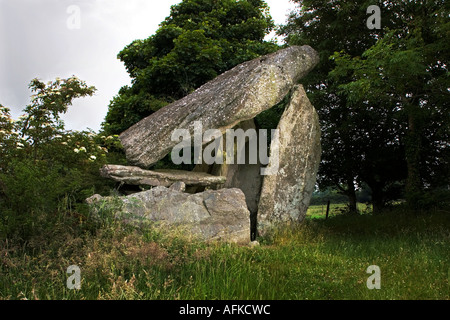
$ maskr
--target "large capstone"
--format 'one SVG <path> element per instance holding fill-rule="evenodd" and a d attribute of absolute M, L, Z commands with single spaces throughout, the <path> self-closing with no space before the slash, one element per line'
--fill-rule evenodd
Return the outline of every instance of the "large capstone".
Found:
<path fill-rule="evenodd" d="M 175 130 L 188 130 L 194 136 L 194 122 L 202 124 L 202 138 L 205 131 L 211 129 L 217 129 L 223 133 L 243 121 L 252 119 L 262 112 L 272 107 L 281 101 L 298 81 L 312 70 L 319 61 L 318 53 L 309 46 L 293 46 L 268 55 L 246 62 L 224 73 L 201 87 L 189 95 L 161 109 L 133 126 L 120 135 L 120 139 L 126 152 L 129 162 L 142 168 L 147 168 L 170 153 L 179 142 L 172 138 Z M 210 141 L 202 141 L 204 145 Z"/>

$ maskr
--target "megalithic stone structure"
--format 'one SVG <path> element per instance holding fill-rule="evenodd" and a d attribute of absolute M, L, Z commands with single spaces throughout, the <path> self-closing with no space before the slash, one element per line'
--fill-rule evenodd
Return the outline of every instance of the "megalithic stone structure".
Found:
<path fill-rule="evenodd" d="M 179 143 L 172 141 L 172 135 L 175 129 L 187 129 L 193 134 L 194 130 L 193 123 L 197 121 L 202 123 L 203 133 L 209 129 L 217 129 L 224 133 L 227 129 L 232 128 L 241 122 L 252 119 L 262 112 L 272 107 L 281 101 L 298 81 L 312 70 L 319 61 L 319 54 L 309 46 L 293 46 L 239 65 L 214 79 L 187 96 L 163 108 L 131 127 L 120 135 L 120 139 L 125 150 L 127 158 L 131 164 L 144 168 L 147 168 L 166 156 Z M 209 141 L 203 141 L 204 145 Z"/>
<path fill-rule="evenodd" d="M 315 185 L 321 157 L 321 134 L 319 120 L 316 110 L 310 102 L 303 87 L 299 85 L 294 88 L 289 105 L 283 114 L 278 127 L 279 131 L 279 143 L 271 145 L 271 161 L 273 160 L 272 155 L 277 154 L 279 167 L 275 175 L 265 175 L 259 202 L 257 221 L 258 232 L 261 236 L 268 230 L 280 223 L 301 222 L 305 217 Z"/>
<path fill-rule="evenodd" d="M 149 185 L 156 188 L 123 198 L 124 203 L 140 201 L 136 211 L 130 211 L 128 220 L 136 222 L 149 219 L 155 222 L 173 220 L 177 223 L 191 227 L 190 231 L 206 239 L 217 239 L 242 243 L 249 242 L 257 224 L 259 234 L 264 235 L 267 231 L 281 223 L 302 221 L 305 216 L 315 184 L 321 154 L 320 131 L 317 113 L 309 101 L 303 87 L 297 83 L 319 63 L 319 54 L 309 46 L 293 46 L 239 65 L 214 79 L 184 98 L 163 108 L 131 127 L 119 136 L 128 160 L 134 167 L 106 165 L 101 172 L 103 176 L 126 184 Z M 253 120 L 258 114 L 275 106 L 290 93 L 292 98 L 282 117 L 277 130 L 278 137 L 271 142 L 269 168 L 276 168 L 275 172 L 261 176 L 262 161 L 252 164 L 218 164 L 197 166 L 195 172 L 145 170 L 171 152 L 181 142 L 171 139 L 175 131 L 189 132 L 191 137 L 201 134 L 201 140 L 195 139 L 195 144 L 207 145 L 210 141 L 203 139 L 205 132 L 210 129 L 219 130 L 218 135 L 224 135 L 226 130 L 239 127 L 243 129 L 256 128 Z M 223 189 L 200 192 L 204 187 Z M 244 147 L 250 149 L 250 136 Z"/>

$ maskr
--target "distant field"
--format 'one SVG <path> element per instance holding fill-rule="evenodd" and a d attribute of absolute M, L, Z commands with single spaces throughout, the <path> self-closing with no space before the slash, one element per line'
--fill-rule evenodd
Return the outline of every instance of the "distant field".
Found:
<path fill-rule="evenodd" d="M 326 217 L 327 205 L 313 205 L 308 208 L 307 215 L 308 218 L 317 219 L 324 218 Z M 346 209 L 347 205 L 345 204 L 330 204 L 330 206 L 329 217 L 339 215 Z M 371 211 L 371 206 L 366 204 L 358 203 L 357 206 L 360 213 L 367 213 Z"/>

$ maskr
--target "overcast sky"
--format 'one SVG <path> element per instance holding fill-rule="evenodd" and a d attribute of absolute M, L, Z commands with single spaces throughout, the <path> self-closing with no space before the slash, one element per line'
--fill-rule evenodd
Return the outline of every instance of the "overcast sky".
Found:
<path fill-rule="evenodd" d="M 64 118 L 67 129 L 78 130 L 92 129 L 97 132 L 107 112 L 109 102 L 118 92 L 121 87 L 130 83 L 130 79 L 123 65 L 117 58 L 117 54 L 127 45 L 137 39 L 144 39 L 155 33 L 159 25 L 170 13 L 170 6 L 181 0 L 0 0 L 0 103 L 10 108 L 14 119 L 18 117 L 25 106 L 30 102 L 28 85 L 33 78 L 38 78 L 46 82 L 58 77 L 65 78 L 74 75 L 97 88 L 96 96 L 76 100 Z M 270 7 L 272 16 L 277 24 L 284 23 L 287 15 L 295 6 L 287 0 L 266 0 Z"/>

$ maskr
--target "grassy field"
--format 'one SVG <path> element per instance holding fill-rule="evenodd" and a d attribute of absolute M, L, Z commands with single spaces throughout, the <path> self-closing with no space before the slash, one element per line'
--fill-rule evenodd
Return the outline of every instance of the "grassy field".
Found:
<path fill-rule="evenodd" d="M 163 232 L 153 228 L 142 230 L 127 229 L 116 223 L 108 223 L 101 226 L 91 226 L 66 218 L 60 219 L 50 233 L 44 233 L 23 244 L 9 240 L 0 242 L 0 299 L 201 299 L 262 299 L 266 300 L 347 299 L 449 299 L 450 237 L 450 212 L 436 211 L 413 215 L 400 209 L 378 215 L 364 214 L 356 216 L 332 214 L 328 220 L 322 219 L 320 206 L 311 208 L 307 219 L 302 225 L 282 230 L 259 240 L 261 245 L 252 248 L 242 246 L 219 244 L 204 244 L 181 236 L 176 232 Z M 68 277 L 67 268 L 71 265 L 79 266 L 81 273 L 81 290 L 69 290 L 66 285 Z M 368 266 L 377 265 L 381 272 L 381 289 L 368 290 L 367 281 L 371 274 L 366 273 Z"/>
<path fill-rule="evenodd" d="M 313 205 L 315 206 L 310 206 L 307 212 L 307 216 L 308 218 L 317 219 L 323 219 L 326 217 L 327 205 Z M 337 203 L 339 204 L 332 204 L 330 205 L 329 216 L 330 217 L 336 216 L 346 212 L 347 206 L 346 204 L 341 204 Z M 359 212 L 363 213 L 367 213 L 371 212 L 371 206 L 366 204 L 358 203 L 357 206 Z"/>

